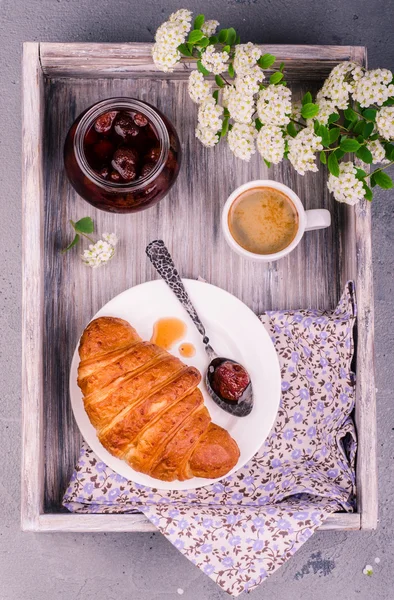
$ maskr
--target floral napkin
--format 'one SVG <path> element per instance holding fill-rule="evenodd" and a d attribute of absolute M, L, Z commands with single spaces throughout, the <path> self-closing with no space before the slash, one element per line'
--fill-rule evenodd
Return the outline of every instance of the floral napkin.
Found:
<path fill-rule="evenodd" d="M 355 429 L 351 415 L 355 397 L 354 378 L 351 368 L 353 349 L 353 328 L 356 312 L 353 284 L 349 282 L 335 311 L 304 310 L 292 311 L 270 311 L 260 317 L 270 335 L 279 356 L 282 380 L 282 396 L 276 422 L 264 445 L 248 464 L 234 474 L 213 485 L 190 491 L 161 491 L 135 484 L 116 474 L 100 460 L 85 443 L 63 501 L 70 511 L 84 513 L 121 513 L 142 512 L 174 545 L 178 550 L 227 592 L 235 596 L 256 587 L 293 555 L 331 513 L 338 511 L 353 511 L 355 491 L 354 461 L 356 450 Z"/>

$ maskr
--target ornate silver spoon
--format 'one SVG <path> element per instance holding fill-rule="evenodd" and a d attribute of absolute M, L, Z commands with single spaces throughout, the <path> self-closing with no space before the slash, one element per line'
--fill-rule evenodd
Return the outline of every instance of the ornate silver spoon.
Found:
<path fill-rule="evenodd" d="M 252 385 L 249 375 L 244 367 L 235 361 L 217 355 L 210 344 L 204 327 L 190 299 L 167 248 L 162 240 L 154 240 L 147 246 L 146 252 L 150 260 L 160 275 L 176 296 L 188 313 L 199 332 L 202 336 L 205 349 L 210 360 L 206 375 L 206 383 L 209 394 L 218 406 L 230 414 L 237 416 L 247 416 L 253 408 L 253 396 Z"/>

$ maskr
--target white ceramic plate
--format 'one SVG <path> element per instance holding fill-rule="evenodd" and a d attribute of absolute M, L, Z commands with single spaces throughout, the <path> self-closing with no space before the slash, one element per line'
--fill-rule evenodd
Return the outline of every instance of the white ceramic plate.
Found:
<path fill-rule="evenodd" d="M 227 430 L 236 441 L 241 451 L 238 463 L 228 475 L 242 467 L 260 448 L 268 435 L 276 417 L 280 399 L 280 371 L 276 352 L 267 332 L 256 315 L 241 301 L 227 292 L 212 285 L 194 280 L 184 280 L 185 286 L 205 327 L 213 347 L 219 355 L 236 360 L 245 366 L 251 377 L 254 395 L 254 408 L 248 417 L 234 417 L 218 407 L 210 397 L 202 380 L 199 386 L 213 421 Z M 204 349 L 201 336 L 188 315 L 172 292 L 162 280 L 154 280 L 129 289 L 112 299 L 93 317 L 112 316 L 128 320 L 143 339 L 150 340 L 154 322 L 164 317 L 178 317 L 187 324 L 186 336 L 181 342 L 191 342 L 196 348 L 195 356 L 185 359 L 179 355 L 176 344 L 171 352 L 188 364 L 198 368 L 204 378 L 209 361 Z M 218 480 L 200 478 L 193 478 L 186 481 L 163 482 L 133 470 L 126 462 L 111 455 L 101 444 L 84 408 L 82 394 L 77 384 L 77 371 L 79 360 L 78 345 L 73 357 L 70 374 L 70 394 L 74 415 L 83 437 L 100 459 L 119 474 L 136 483 L 164 490 L 180 490 L 193 489 L 213 483 Z"/>

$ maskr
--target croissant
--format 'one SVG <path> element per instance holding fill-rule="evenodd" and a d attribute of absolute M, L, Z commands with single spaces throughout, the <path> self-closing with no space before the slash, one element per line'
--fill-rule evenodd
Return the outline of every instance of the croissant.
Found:
<path fill-rule="evenodd" d="M 78 384 L 83 394 L 85 409 L 102 445 L 113 455 L 126 461 L 133 469 L 163 481 L 186 480 L 195 477 L 216 478 L 224 476 L 236 465 L 240 454 L 237 444 L 226 430 L 213 423 L 198 386 L 201 376 L 197 369 L 186 365 L 180 360 L 156 345 L 142 340 L 132 326 L 126 320 L 110 317 L 101 317 L 89 323 L 82 336 L 79 347 L 80 364 L 78 370 Z"/>

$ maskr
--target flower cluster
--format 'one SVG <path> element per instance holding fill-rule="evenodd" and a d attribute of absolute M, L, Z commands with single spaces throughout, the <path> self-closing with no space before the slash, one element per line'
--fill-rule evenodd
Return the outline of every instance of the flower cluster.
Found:
<path fill-rule="evenodd" d="M 214 46 L 208 46 L 204 52 L 201 58 L 201 63 L 205 69 L 214 74 L 218 75 L 226 71 L 228 67 L 227 62 L 230 55 L 226 52 L 217 52 Z"/>
<path fill-rule="evenodd" d="M 263 72 L 257 64 L 248 70 L 243 71 L 242 73 L 238 74 L 234 81 L 234 85 L 237 92 L 243 94 L 247 96 L 252 96 L 259 91 L 259 84 L 263 81 L 265 77 Z"/>
<path fill-rule="evenodd" d="M 254 126 L 239 123 L 235 123 L 228 135 L 228 143 L 230 148 L 236 157 L 246 161 L 249 161 L 251 157 L 255 152 L 255 144 L 256 130 Z"/>
<path fill-rule="evenodd" d="M 300 175 L 304 175 L 308 171 L 317 172 L 318 170 L 315 160 L 316 156 L 315 157 L 316 152 L 323 149 L 321 137 L 315 134 L 313 128 L 308 127 L 299 131 L 295 138 L 288 138 L 288 145 L 289 149 L 288 158 L 294 168 Z"/>
<path fill-rule="evenodd" d="M 206 100 L 209 97 L 211 97 L 211 87 L 207 80 L 206 82 L 203 76 L 200 72 L 196 70 L 191 73 L 189 77 L 188 86 L 188 90 L 190 98 L 196 103 L 199 104 Z"/>
<path fill-rule="evenodd" d="M 283 136 L 283 133 L 280 127 L 273 125 L 266 125 L 262 127 L 257 136 L 257 148 L 263 159 L 274 164 L 278 164 L 283 159 L 285 148 L 285 140 Z"/>
<path fill-rule="evenodd" d="M 376 116 L 376 126 L 381 136 L 387 140 L 394 140 L 394 107 L 382 107 Z"/>
<path fill-rule="evenodd" d="M 117 243 L 117 236 L 114 234 L 104 233 L 101 240 L 100 240 L 94 244 L 90 244 L 88 249 L 83 252 L 82 256 L 82 260 L 85 265 L 94 268 L 101 266 L 109 261 L 113 258 L 115 251 L 115 247 Z"/>
<path fill-rule="evenodd" d="M 170 15 L 169 20 L 163 23 L 158 29 L 155 36 L 155 43 L 153 47 L 152 53 L 155 64 L 162 70 L 166 72 L 172 71 L 176 63 L 180 61 L 181 55 L 178 49 L 179 45 L 185 42 L 186 37 L 191 28 L 192 12 L 185 9 L 181 9 Z"/>
<path fill-rule="evenodd" d="M 223 107 L 215 103 L 214 98 L 210 97 L 204 101 L 200 104 L 198 112 L 198 122 L 201 128 L 208 128 L 216 132 L 221 129 L 222 125 L 222 121 L 221 116 L 223 112 Z"/>
<path fill-rule="evenodd" d="M 353 100 L 359 102 L 361 107 L 367 107 L 373 104 L 380 106 L 391 96 L 394 96 L 393 74 L 388 69 L 374 69 L 376 70 L 367 71 L 356 83 L 352 92 Z"/>
<path fill-rule="evenodd" d="M 325 98 L 332 101 L 332 106 L 344 110 L 349 106 L 349 95 L 353 90 L 358 80 L 362 78 L 363 74 L 363 71 L 361 67 L 355 63 L 351 62 L 344 62 L 335 66 L 328 77 L 325 81 L 319 95 L 321 100 Z"/>
<path fill-rule="evenodd" d="M 338 178 L 331 174 L 329 175 L 327 186 L 330 192 L 332 192 L 335 198 L 339 202 L 343 202 L 352 205 L 354 205 L 360 201 L 365 195 L 365 190 L 362 182 L 356 176 L 357 172 L 356 168 L 352 162 L 342 162 L 340 165 L 340 173 Z"/>
<path fill-rule="evenodd" d="M 215 20 L 208 20 L 203 23 L 201 30 L 205 36 L 210 37 L 214 35 L 219 25 L 219 22 Z"/>
<path fill-rule="evenodd" d="M 263 124 L 267 125 L 286 126 L 290 121 L 290 115 L 292 110 L 291 99 L 291 92 L 287 87 L 275 85 L 270 85 L 261 91 L 257 103 L 258 117 Z"/>
<path fill-rule="evenodd" d="M 255 45 L 250 42 L 246 44 L 239 44 L 236 46 L 233 64 L 235 70 L 238 75 L 249 72 L 251 68 L 255 66 L 257 61 L 262 54 L 261 50 Z"/>
<path fill-rule="evenodd" d="M 379 140 L 375 140 L 367 142 L 367 149 L 371 152 L 374 165 L 375 164 L 380 163 L 384 164 L 389 162 L 385 157 L 385 150 L 383 146 Z"/>
<path fill-rule="evenodd" d="M 255 110 L 255 104 L 253 95 L 246 95 L 238 91 L 234 88 L 230 86 L 227 102 L 226 102 L 228 110 L 232 118 L 238 123 L 247 124 L 251 123 L 253 114 Z"/>

